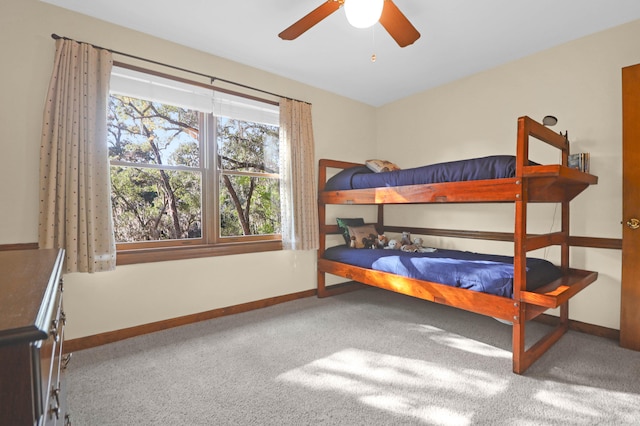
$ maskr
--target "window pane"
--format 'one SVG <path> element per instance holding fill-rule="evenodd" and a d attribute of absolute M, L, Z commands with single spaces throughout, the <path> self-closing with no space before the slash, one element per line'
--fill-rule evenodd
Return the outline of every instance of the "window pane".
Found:
<path fill-rule="evenodd" d="M 117 95 L 112 95 L 109 99 L 108 138 L 110 160 L 116 160 L 137 163 L 172 165 L 199 167 L 200 161 L 200 152 L 198 139 L 199 129 L 199 115 L 197 111 L 185 109 L 175 106 Z"/>
<path fill-rule="evenodd" d="M 279 130 L 278 126 L 242 121 L 219 117 L 217 131 L 218 163 L 221 170 L 253 172 L 279 173 Z"/>
<path fill-rule="evenodd" d="M 225 237 L 232 237 L 246 235 L 268 235 L 281 233 L 280 226 L 280 202 L 279 179 L 244 176 L 236 176 L 222 175 L 220 179 L 220 197 L 219 201 L 220 211 L 220 236 Z"/>
<path fill-rule="evenodd" d="M 193 238 L 202 237 L 201 196 L 201 172 L 171 171 L 133 167 L 111 166 L 112 200 L 116 242 L 133 242 Z"/>

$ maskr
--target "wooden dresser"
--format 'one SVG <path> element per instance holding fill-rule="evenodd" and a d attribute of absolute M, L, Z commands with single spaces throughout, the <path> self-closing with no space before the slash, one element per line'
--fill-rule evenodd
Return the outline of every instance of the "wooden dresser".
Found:
<path fill-rule="evenodd" d="M 70 418 L 66 411 L 63 371 L 69 358 L 64 359 L 62 349 L 65 318 L 62 308 L 63 285 L 61 276 L 64 257 L 64 250 L 45 249 L 41 250 L 22 250 L 0 251 L 0 424 L 16 426 L 25 425 L 70 425 Z"/>

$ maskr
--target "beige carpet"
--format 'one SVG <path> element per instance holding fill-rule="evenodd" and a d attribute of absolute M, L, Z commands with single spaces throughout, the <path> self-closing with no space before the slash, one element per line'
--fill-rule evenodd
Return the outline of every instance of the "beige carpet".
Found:
<path fill-rule="evenodd" d="M 74 425 L 469 425 L 640 425 L 640 353 L 619 348 L 616 342 L 571 331 L 521 377 L 511 372 L 511 327 L 486 317 L 375 289 L 369 289 L 326 299 L 310 298 L 156 333 L 75 353 L 68 370 L 69 404 Z M 546 326 L 534 324 L 537 334 Z"/>

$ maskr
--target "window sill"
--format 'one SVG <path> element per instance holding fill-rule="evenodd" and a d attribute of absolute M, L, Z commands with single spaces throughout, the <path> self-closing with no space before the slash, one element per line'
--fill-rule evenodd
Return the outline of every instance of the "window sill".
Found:
<path fill-rule="evenodd" d="M 201 245 L 174 247 L 166 247 L 122 250 L 117 252 L 117 265 L 123 265 L 178 260 L 230 255 L 282 250 L 282 241 L 256 241 L 249 243 L 231 243 L 211 245 Z"/>

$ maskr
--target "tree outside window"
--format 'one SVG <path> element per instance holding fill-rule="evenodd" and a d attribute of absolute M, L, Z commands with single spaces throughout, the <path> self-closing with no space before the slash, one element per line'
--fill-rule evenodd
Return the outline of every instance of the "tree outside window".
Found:
<path fill-rule="evenodd" d="M 279 240 L 280 229 L 279 130 L 277 125 L 221 115 L 160 101 L 149 100 L 113 92 L 109 98 L 108 123 L 108 141 L 111 166 L 112 201 L 115 233 L 119 249 L 173 245 L 208 244 L 262 240 Z"/>

